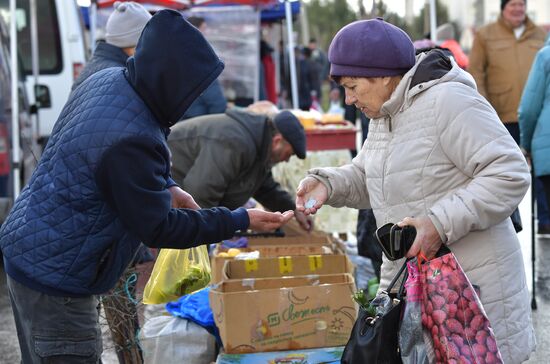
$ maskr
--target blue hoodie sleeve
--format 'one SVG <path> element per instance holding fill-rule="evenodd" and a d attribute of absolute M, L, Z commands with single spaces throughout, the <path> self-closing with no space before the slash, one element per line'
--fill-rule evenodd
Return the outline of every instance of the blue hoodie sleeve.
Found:
<path fill-rule="evenodd" d="M 248 215 L 245 209 L 229 210 L 225 208 L 217 208 L 196 210 L 171 208 L 171 196 L 167 188 L 166 171 L 169 161 L 168 152 L 163 145 L 144 138 L 133 138 L 113 146 L 105 153 L 96 170 L 95 178 L 100 192 L 108 205 L 114 209 L 129 232 L 136 236 L 148 246 L 160 248 L 186 248 L 207 243 L 213 243 L 232 237 L 236 230 L 246 229 L 249 224 Z"/>
<path fill-rule="evenodd" d="M 167 178 L 166 183 L 166 188 L 174 187 L 175 186 L 179 186 L 173 179 L 170 174 L 170 176 Z"/>

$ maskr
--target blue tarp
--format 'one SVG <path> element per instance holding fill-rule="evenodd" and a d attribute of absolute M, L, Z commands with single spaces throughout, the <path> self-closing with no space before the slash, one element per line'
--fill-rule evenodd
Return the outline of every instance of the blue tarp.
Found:
<path fill-rule="evenodd" d="M 269 8 L 265 9 L 261 11 L 261 22 L 269 22 L 276 21 L 284 19 L 286 14 L 285 11 L 285 7 L 284 3 L 279 3 Z M 294 16 L 300 13 L 300 0 L 291 2 L 292 15 Z"/>
<path fill-rule="evenodd" d="M 85 27 L 88 29 L 90 28 L 89 11 L 89 7 L 80 6 L 80 11 L 82 15 Z"/>
<path fill-rule="evenodd" d="M 174 316 L 184 318 L 193 322 L 201 326 L 214 336 L 219 344 L 221 344 L 221 340 L 218 329 L 215 323 L 212 311 L 209 302 L 209 295 L 210 287 L 207 287 L 192 294 L 186 295 L 174 302 L 170 302 L 166 304 L 166 310 Z"/>

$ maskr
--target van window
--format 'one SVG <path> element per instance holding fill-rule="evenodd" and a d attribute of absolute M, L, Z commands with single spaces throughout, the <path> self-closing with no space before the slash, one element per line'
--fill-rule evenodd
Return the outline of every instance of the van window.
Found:
<path fill-rule="evenodd" d="M 36 1 L 37 11 L 37 30 L 39 42 L 39 74 L 57 74 L 61 72 L 63 67 L 62 58 L 60 32 L 58 20 L 58 16 L 55 5 L 55 0 L 42 0 Z M 30 19 L 29 0 L 17 0 L 17 12 L 18 46 L 20 55 L 22 59 L 23 69 L 24 74 L 28 75 L 32 74 L 31 42 L 30 33 Z M 0 0 L 0 13 L 8 25 L 11 18 L 9 12 L 9 0 Z"/>

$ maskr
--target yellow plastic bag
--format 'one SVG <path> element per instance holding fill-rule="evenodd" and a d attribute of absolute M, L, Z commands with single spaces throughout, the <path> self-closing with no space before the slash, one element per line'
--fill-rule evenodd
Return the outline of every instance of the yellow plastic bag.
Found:
<path fill-rule="evenodd" d="M 197 291 L 207 286 L 211 279 L 211 270 L 207 247 L 204 245 L 188 249 L 161 249 L 153 268 L 151 275 L 145 287 L 143 297 L 143 303 L 148 304 L 158 304 L 173 301 L 184 295 Z"/>

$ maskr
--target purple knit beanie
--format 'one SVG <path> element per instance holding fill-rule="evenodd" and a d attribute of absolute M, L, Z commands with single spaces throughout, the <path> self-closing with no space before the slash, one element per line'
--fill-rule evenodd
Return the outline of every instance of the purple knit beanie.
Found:
<path fill-rule="evenodd" d="M 348 77 L 379 77 L 403 75 L 415 65 L 415 48 L 409 36 L 401 29 L 386 22 L 381 17 L 376 19 L 362 20 L 351 23 L 342 28 L 334 37 L 329 48 L 328 57 L 331 64 L 330 75 Z"/>

